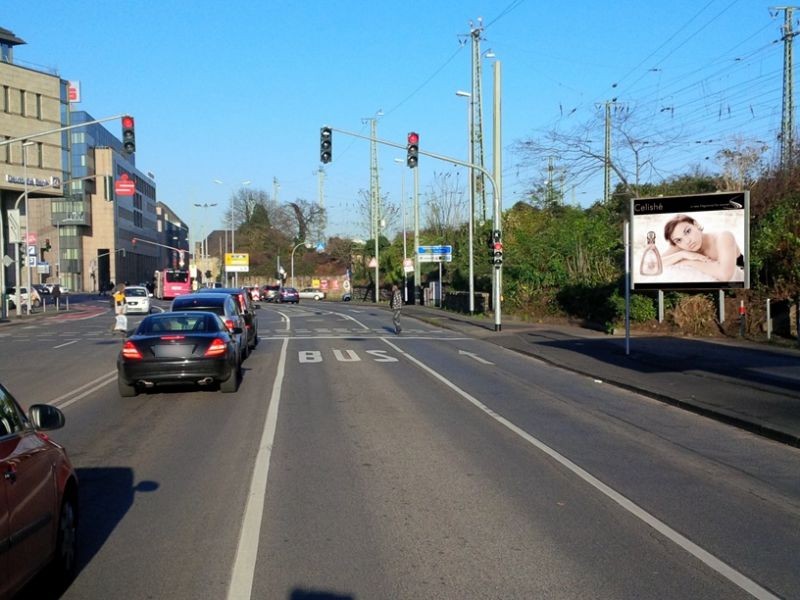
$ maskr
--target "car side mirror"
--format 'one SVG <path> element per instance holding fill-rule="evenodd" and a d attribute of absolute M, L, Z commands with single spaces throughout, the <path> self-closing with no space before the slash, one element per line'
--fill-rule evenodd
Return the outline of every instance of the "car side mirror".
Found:
<path fill-rule="evenodd" d="M 30 407 L 28 415 L 36 430 L 52 430 L 62 428 L 65 424 L 65 416 L 61 410 L 53 406 L 45 404 L 37 404 Z"/>

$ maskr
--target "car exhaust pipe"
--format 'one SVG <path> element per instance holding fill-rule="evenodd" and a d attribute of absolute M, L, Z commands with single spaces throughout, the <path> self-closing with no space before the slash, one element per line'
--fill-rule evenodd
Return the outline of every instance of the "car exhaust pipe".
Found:
<path fill-rule="evenodd" d="M 140 380 L 138 384 L 143 386 L 146 388 L 153 388 L 155 384 L 154 383 L 150 381 Z"/>
<path fill-rule="evenodd" d="M 200 379 L 197 383 L 200 385 L 208 385 L 212 383 L 214 381 L 212 377 L 206 377 L 202 379 Z"/>

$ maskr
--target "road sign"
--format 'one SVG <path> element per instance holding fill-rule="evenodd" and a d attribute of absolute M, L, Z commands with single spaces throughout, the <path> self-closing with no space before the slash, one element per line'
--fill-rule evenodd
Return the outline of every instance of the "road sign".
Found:
<path fill-rule="evenodd" d="M 452 261 L 452 245 L 436 245 L 432 246 L 418 246 L 418 256 L 420 262 L 434 262 L 439 263 Z"/>
<path fill-rule="evenodd" d="M 225 273 L 238 272 L 249 272 L 249 253 L 225 253 Z"/>
<path fill-rule="evenodd" d="M 427 254 L 452 254 L 452 245 L 431 245 L 429 246 L 418 246 L 418 252 L 420 255 Z"/>
<path fill-rule="evenodd" d="M 37 265 L 37 258 L 34 254 L 33 256 L 28 256 L 27 258 L 27 262 L 28 266 L 33 267 Z"/>
<path fill-rule="evenodd" d="M 27 244 L 30 245 L 36 245 L 37 241 L 37 234 L 33 232 L 27 234 Z"/>
<path fill-rule="evenodd" d="M 124 172 L 115 182 L 115 194 L 121 196 L 133 196 L 135 193 L 135 182 L 129 178 L 129 176 Z"/>
<path fill-rule="evenodd" d="M 409 273 L 414 271 L 414 263 L 413 259 L 407 258 L 408 259 L 404 259 L 403 263 L 404 271 L 405 273 Z"/>
<path fill-rule="evenodd" d="M 27 248 L 27 255 L 30 256 L 36 256 L 36 246 L 34 245 L 28 245 Z"/>

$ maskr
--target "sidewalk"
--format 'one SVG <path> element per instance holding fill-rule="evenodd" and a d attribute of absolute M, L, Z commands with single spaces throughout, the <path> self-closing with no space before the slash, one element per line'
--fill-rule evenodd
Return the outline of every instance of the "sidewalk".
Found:
<path fill-rule="evenodd" d="M 405 306 L 403 314 L 443 328 L 458 331 L 542 360 L 552 365 L 636 392 L 748 430 L 787 444 L 800 447 L 800 350 L 778 348 L 742 340 L 689 338 L 632 334 L 627 355 L 625 338 L 568 325 L 526 323 L 503 315 L 501 331 L 495 331 L 493 314 L 474 317 L 427 306 Z"/>

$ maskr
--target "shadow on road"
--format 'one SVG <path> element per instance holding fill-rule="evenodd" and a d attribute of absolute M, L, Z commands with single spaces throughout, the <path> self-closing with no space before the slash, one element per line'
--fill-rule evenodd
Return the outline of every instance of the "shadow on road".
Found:
<path fill-rule="evenodd" d="M 127 467 L 76 468 L 80 487 L 79 506 L 78 547 L 77 574 L 87 565 L 100 550 L 133 504 L 136 493 L 154 492 L 159 486 L 158 482 L 148 481 L 135 482 L 133 470 Z M 64 590 L 52 589 L 45 571 L 22 590 L 17 599 L 35 600 L 47 600 L 60 597 Z"/>

